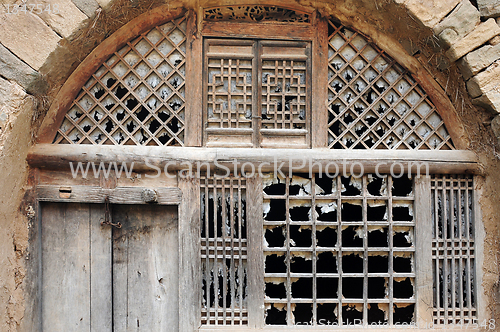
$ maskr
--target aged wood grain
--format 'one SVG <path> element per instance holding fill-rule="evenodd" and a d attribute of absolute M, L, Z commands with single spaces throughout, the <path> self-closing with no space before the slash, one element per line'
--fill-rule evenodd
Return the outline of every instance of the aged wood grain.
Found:
<path fill-rule="evenodd" d="M 90 285 L 91 307 L 91 331 L 104 331 L 102 332 L 112 331 L 112 319 L 113 315 L 112 308 L 112 265 L 111 228 L 101 226 L 105 213 L 105 208 L 103 204 L 89 204 L 90 216 L 89 215 L 90 231 Z"/>
<path fill-rule="evenodd" d="M 433 221 L 431 213 L 432 208 L 431 201 L 431 187 L 430 176 L 423 176 L 415 179 L 415 218 L 416 222 L 415 233 L 416 250 L 415 259 L 416 279 L 415 292 L 417 297 L 415 322 L 421 326 L 425 326 L 433 321 L 433 283 L 432 260 L 432 233 Z"/>
<path fill-rule="evenodd" d="M 456 150 L 451 151 L 433 151 L 427 150 L 413 151 L 373 150 L 367 151 L 363 150 L 297 149 L 273 150 L 238 148 L 229 149 L 225 148 L 188 148 L 166 147 L 158 150 L 153 147 L 119 146 L 83 146 L 73 147 L 61 145 L 41 144 L 30 149 L 27 159 L 29 166 L 56 169 L 69 169 L 69 161 L 86 163 L 90 162 L 107 164 L 112 162 L 134 164 L 134 170 L 152 170 L 151 164 L 163 170 L 167 165 L 169 170 L 187 169 L 188 165 L 193 165 L 196 172 L 196 162 L 203 162 L 212 163 L 216 160 L 223 166 L 234 168 L 233 159 L 237 159 L 240 164 L 248 162 L 258 166 L 262 164 L 262 171 L 273 171 L 275 162 L 279 166 L 284 162 L 282 170 L 286 170 L 291 164 L 296 171 L 309 171 L 309 165 L 302 163 L 305 161 L 318 164 L 313 167 L 313 171 L 317 172 L 320 164 L 324 171 L 326 165 L 330 163 L 330 172 L 334 172 L 333 163 L 337 163 L 341 172 L 345 167 L 349 170 L 351 165 L 358 163 L 362 164 L 366 172 L 374 172 L 377 165 L 380 173 L 389 173 L 391 163 L 400 162 L 407 168 L 409 162 L 419 163 L 424 162 L 428 164 L 430 173 L 439 173 L 443 174 L 454 173 L 483 174 L 482 166 L 473 152 Z M 353 169 L 359 171 L 359 164 Z"/>
<path fill-rule="evenodd" d="M 248 180 L 247 185 L 247 212 L 248 234 L 248 297 L 249 327 L 259 329 L 264 327 L 264 270 L 263 243 L 263 222 L 262 197 L 263 193 L 262 184 L 262 178 L 256 177 Z"/>
<path fill-rule="evenodd" d="M 171 332 L 178 331 L 178 300 L 179 296 L 178 287 L 178 234 L 176 212 L 175 207 L 147 206 L 136 206 L 117 206 L 113 210 L 113 219 L 115 223 L 119 221 L 123 225 L 121 229 L 113 228 L 113 322 L 115 331 L 154 331 Z"/>
<path fill-rule="evenodd" d="M 88 204 L 57 204 L 51 203 L 42 205 L 42 233 L 41 237 L 42 247 L 42 299 L 41 303 L 42 309 L 42 331 L 65 332 L 69 330 L 76 331 L 89 331 L 91 327 L 91 305 L 90 290 L 91 284 L 90 235 L 90 208 Z"/>
<path fill-rule="evenodd" d="M 145 188 L 135 187 L 118 187 L 114 189 L 105 189 L 95 186 L 68 186 L 46 185 L 41 185 L 37 187 L 38 198 L 40 201 L 63 202 L 103 203 L 108 196 L 111 204 L 144 204 L 141 194 Z M 157 204 L 162 205 L 176 205 L 180 203 L 181 193 L 178 188 L 154 188 L 158 196 L 158 200 Z M 61 188 L 64 194 L 61 194 Z"/>
<path fill-rule="evenodd" d="M 179 309 L 180 313 L 179 322 L 179 331 L 185 332 L 189 332 L 197 330 L 201 321 L 201 271 L 200 238 L 200 189 L 199 179 L 179 179 L 179 187 L 182 192 L 182 199 L 179 209 L 179 292 L 180 296 L 179 300 Z"/>

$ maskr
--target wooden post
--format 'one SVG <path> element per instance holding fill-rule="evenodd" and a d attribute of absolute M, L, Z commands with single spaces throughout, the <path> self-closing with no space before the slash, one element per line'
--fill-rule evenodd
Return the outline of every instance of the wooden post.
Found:
<path fill-rule="evenodd" d="M 416 222 L 415 231 L 415 241 L 416 245 L 415 264 L 416 275 L 415 290 L 417 302 L 416 305 L 416 315 L 415 322 L 421 328 L 431 325 L 433 321 L 433 284 L 432 261 L 432 232 L 433 222 L 431 212 L 431 185 L 430 176 L 424 176 L 415 177 L 415 218 Z"/>
<path fill-rule="evenodd" d="M 182 196 L 181 203 L 179 207 L 179 331 L 188 332 L 197 330 L 200 324 L 201 318 L 201 278 L 200 233 L 200 186 L 198 178 L 179 178 L 179 187 L 182 192 Z"/>
<path fill-rule="evenodd" d="M 264 327 L 264 269 L 263 250 L 262 197 L 263 193 L 262 186 L 262 178 L 257 176 L 247 180 L 247 198 L 248 248 L 248 296 L 249 328 L 255 328 L 260 329 Z"/>

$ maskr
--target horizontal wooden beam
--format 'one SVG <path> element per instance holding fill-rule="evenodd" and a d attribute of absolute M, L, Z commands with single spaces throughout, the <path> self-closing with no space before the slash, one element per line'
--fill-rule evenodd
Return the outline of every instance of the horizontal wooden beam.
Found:
<path fill-rule="evenodd" d="M 271 172 L 278 168 L 285 172 L 291 168 L 297 172 L 324 171 L 327 166 L 330 174 L 336 173 L 335 165 L 340 172 L 352 170 L 358 174 L 362 166 L 365 173 L 390 173 L 392 168 L 395 174 L 399 174 L 401 166 L 407 171 L 409 167 L 412 173 L 416 173 L 417 168 L 416 164 L 424 164 L 429 170 L 429 174 L 482 174 L 483 170 L 474 153 L 469 151 L 448 150 L 444 151 L 376 150 L 341 150 L 319 149 L 278 149 L 167 147 L 79 145 L 62 145 L 40 144 L 31 148 L 28 154 L 27 160 L 30 166 L 36 168 L 59 169 L 70 170 L 70 162 L 75 170 L 79 161 L 86 167 L 87 163 L 93 163 L 97 168 L 101 162 L 105 164 L 116 163 L 119 168 L 125 162 L 129 170 L 133 163 L 133 172 L 152 172 L 165 171 L 165 166 L 170 171 L 192 168 L 195 172 L 198 165 L 204 163 L 212 165 L 211 169 L 227 167 L 233 170 L 236 162 L 237 169 L 241 170 L 243 164 L 246 164 L 245 171 L 250 171 L 252 164 L 256 171 Z M 421 167 L 420 173 L 425 173 L 425 167 Z"/>
<path fill-rule="evenodd" d="M 118 187 L 114 189 L 106 189 L 95 186 L 68 186 L 46 185 L 40 185 L 36 187 L 37 198 L 39 201 L 62 202 L 87 203 L 95 203 L 99 204 L 105 202 L 105 198 L 108 197 L 111 204 L 144 204 L 149 202 L 144 200 L 143 192 L 148 189 L 156 191 L 157 201 L 153 204 L 166 205 L 177 205 L 180 203 L 182 194 L 179 188 L 151 188 L 129 187 Z"/>

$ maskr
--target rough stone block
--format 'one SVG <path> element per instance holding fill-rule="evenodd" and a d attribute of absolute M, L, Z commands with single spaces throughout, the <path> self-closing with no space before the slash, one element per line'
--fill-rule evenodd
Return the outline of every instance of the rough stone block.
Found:
<path fill-rule="evenodd" d="M 482 70 L 487 67 L 500 58 L 500 44 L 495 45 L 497 46 L 486 45 L 473 52 L 469 53 L 461 59 L 458 63 L 458 65 L 465 79 L 468 80 L 473 76 L 477 74 Z"/>
<path fill-rule="evenodd" d="M 41 4 L 43 8 L 50 8 L 50 11 L 43 11 L 39 14 L 37 11 L 33 11 L 37 15 L 47 24 L 62 37 L 67 38 L 75 32 L 88 17 L 83 12 L 78 9 L 78 7 L 69 0 L 30 0 L 26 3 L 34 5 Z"/>
<path fill-rule="evenodd" d="M 17 84 L 4 79 L 0 77 L 0 142 L 3 135 L 6 131 L 10 127 L 20 111 L 27 95 L 23 88 Z"/>
<path fill-rule="evenodd" d="M 0 43 L 2 44 L 35 70 L 39 70 L 50 54 L 56 47 L 61 38 L 40 18 L 34 14 L 28 13 L 12 14 L 0 13 Z"/>
<path fill-rule="evenodd" d="M 500 113 L 500 91 L 496 90 L 492 90 L 487 93 L 486 93 L 479 97 L 472 100 L 473 104 L 484 108 L 495 114 Z"/>
<path fill-rule="evenodd" d="M 500 87 L 500 61 L 496 62 L 484 71 L 471 78 L 467 83 L 467 88 L 472 98 L 478 97 L 481 95 Z"/>
<path fill-rule="evenodd" d="M 476 8 L 471 3 L 469 0 L 462 0 L 462 2 L 442 21 L 434 27 L 434 33 L 438 36 L 443 47 L 448 48 L 457 40 L 465 36 L 475 28 L 480 22 L 480 15 Z"/>
<path fill-rule="evenodd" d="M 72 0 L 76 7 L 78 7 L 84 14 L 90 18 L 94 17 L 95 13 L 99 7 L 99 4 L 94 0 Z"/>
<path fill-rule="evenodd" d="M 0 77 L 0 109 L 2 109 L 4 113 L 9 114 L 18 112 L 20 106 L 24 99 L 27 95 L 25 91 L 18 84 L 10 82 Z"/>
<path fill-rule="evenodd" d="M 493 46 L 495 46 L 499 44 L 500 44 L 500 36 L 495 36 L 495 37 L 491 39 L 488 43 Z"/>
<path fill-rule="evenodd" d="M 487 18 L 500 16 L 500 1 L 496 0 L 477 0 L 478 7 L 482 17 L 483 17 Z"/>
<path fill-rule="evenodd" d="M 478 25 L 475 29 L 462 39 L 455 43 L 446 53 L 450 61 L 455 61 L 459 59 L 471 51 L 484 44 L 491 39 L 496 36 L 500 34 L 500 27 L 496 23 L 494 19 L 490 19 L 485 22 Z"/>
<path fill-rule="evenodd" d="M 497 115 L 492 121 L 491 125 L 493 132 L 496 137 L 500 139 L 500 115 Z"/>
<path fill-rule="evenodd" d="M 102 8 L 107 8 L 113 1 L 114 0 L 96 0 Z"/>
<path fill-rule="evenodd" d="M 46 92 L 47 85 L 43 81 L 42 77 L 40 74 L 18 58 L 2 45 L 0 43 L 0 76 L 4 77 L 9 80 L 16 82 L 24 88 L 28 93 L 35 94 L 41 94 Z"/>
<path fill-rule="evenodd" d="M 426 26 L 432 28 L 435 26 L 448 14 L 459 4 L 461 0 L 408 0 L 405 4 L 407 8 L 412 15 L 418 19 Z"/>

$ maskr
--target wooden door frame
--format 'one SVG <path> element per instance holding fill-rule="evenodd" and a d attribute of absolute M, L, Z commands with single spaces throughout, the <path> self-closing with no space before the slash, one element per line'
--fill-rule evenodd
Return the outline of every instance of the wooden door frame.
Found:
<path fill-rule="evenodd" d="M 193 236 L 188 232 L 188 225 L 184 225 L 185 218 L 180 218 L 186 211 L 190 211 L 190 207 L 188 195 L 184 195 L 178 187 L 163 187 L 159 188 L 143 187 L 117 187 L 112 189 L 95 186 L 80 185 L 76 186 L 60 185 L 39 185 L 39 169 L 35 168 L 30 170 L 28 184 L 22 207 L 28 214 L 29 242 L 28 252 L 26 258 L 26 277 L 25 296 L 27 303 L 22 328 L 26 331 L 42 331 L 42 266 L 43 262 L 42 251 L 42 203 L 69 203 L 104 204 L 107 196 L 112 204 L 146 205 L 150 204 L 170 206 L 177 206 L 179 243 L 184 243 Z M 183 246 L 179 244 L 179 280 L 185 280 L 185 276 L 189 276 L 192 271 L 185 270 L 190 266 L 182 263 L 186 254 Z M 157 194 L 158 199 L 156 203 L 146 203 L 141 194 L 146 190 L 154 190 Z M 179 309 L 179 331 L 185 331 L 181 326 L 182 318 L 186 315 L 181 315 Z M 179 296 L 179 305 L 182 305 L 186 297 Z M 191 291 L 194 285 L 189 285 Z"/>

